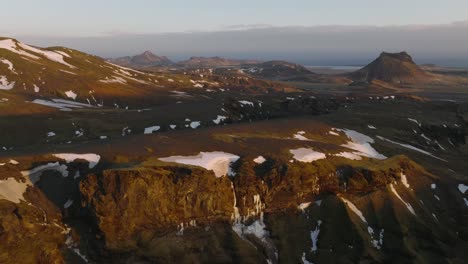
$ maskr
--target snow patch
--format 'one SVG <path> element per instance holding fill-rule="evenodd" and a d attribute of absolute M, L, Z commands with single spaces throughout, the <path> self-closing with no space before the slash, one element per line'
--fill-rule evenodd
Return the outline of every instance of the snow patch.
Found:
<path fill-rule="evenodd" d="M 409 212 L 410 211 L 413 215 L 417 215 L 416 214 L 413 208 L 410 203 L 405 202 L 402 198 L 397 192 L 393 185 L 394 184 L 390 184 L 390 186 L 391 190 L 400 201 L 405 205 Z"/>
<path fill-rule="evenodd" d="M 259 156 L 253 160 L 255 163 L 259 164 L 263 164 L 266 160 L 263 156 Z"/>
<path fill-rule="evenodd" d="M 42 165 L 36 167 L 30 170 L 26 171 L 21 171 L 22 176 L 24 177 L 28 177 L 32 184 L 36 184 L 40 179 L 40 178 L 44 172 L 49 171 L 56 171 L 60 173 L 64 177 L 68 177 L 69 174 L 66 165 L 62 165 L 61 166 L 59 162 L 55 162 L 53 163 L 49 163 Z"/>
<path fill-rule="evenodd" d="M 84 160 L 88 161 L 89 165 L 89 169 L 91 169 L 95 167 L 99 162 L 101 157 L 99 156 L 101 155 L 93 154 L 81 154 L 67 153 L 63 153 L 61 154 L 54 154 L 52 155 L 56 157 L 64 160 L 68 163 L 70 163 L 78 159 Z"/>
<path fill-rule="evenodd" d="M 158 159 L 165 162 L 172 162 L 189 165 L 198 166 L 214 172 L 217 177 L 221 177 L 226 175 L 233 176 L 236 174 L 231 170 L 231 164 L 237 161 L 240 157 L 236 155 L 223 152 L 216 151 L 212 152 L 202 152 L 195 156 L 174 156 L 162 158 Z"/>
<path fill-rule="evenodd" d="M 463 194 L 465 194 L 468 189 L 468 185 L 463 184 L 459 184 L 458 187 L 459 191 Z"/>
<path fill-rule="evenodd" d="M 402 172 L 400 174 L 401 178 L 401 181 L 405 187 L 409 189 L 410 187 L 409 183 L 408 183 L 406 175 Z"/>
<path fill-rule="evenodd" d="M 0 199 L 4 199 L 10 201 L 14 203 L 18 203 L 21 201 L 19 200 L 24 200 L 24 196 L 23 196 L 27 188 L 30 183 L 26 182 L 19 182 L 14 178 L 9 178 L 5 180 L 0 180 Z"/>
<path fill-rule="evenodd" d="M 144 129 L 144 134 L 152 134 L 154 132 L 158 132 L 156 131 L 160 130 L 160 126 L 152 126 Z"/>
<path fill-rule="evenodd" d="M 381 140 L 386 141 L 403 147 L 409 149 L 416 151 L 442 161 L 447 162 L 447 160 L 440 158 L 436 156 L 435 156 L 429 152 L 425 151 L 415 147 L 408 144 L 405 144 L 394 141 L 380 136 L 376 136 Z"/>
<path fill-rule="evenodd" d="M 225 116 L 218 115 L 216 119 L 213 120 L 213 123 L 218 124 L 219 124 L 228 118 Z"/>
<path fill-rule="evenodd" d="M 198 128 L 201 124 L 201 122 L 199 121 L 194 121 L 190 123 L 190 127 L 193 129 L 194 129 Z"/>
<path fill-rule="evenodd" d="M 249 101 L 243 100 L 239 100 L 241 101 L 237 101 L 242 105 L 247 105 L 253 107 L 254 105 L 254 103 Z"/>
<path fill-rule="evenodd" d="M 327 158 L 325 157 L 327 156 L 323 153 L 312 150 L 314 149 L 308 148 L 297 148 L 299 149 L 294 149 L 290 150 L 290 153 L 293 154 L 293 158 L 298 161 L 303 162 L 309 163 L 318 160 Z"/>
<path fill-rule="evenodd" d="M 311 202 L 306 202 L 308 203 L 302 203 L 297 207 L 298 209 L 299 210 L 303 212 L 311 205 Z"/>
<path fill-rule="evenodd" d="M 15 82 L 11 82 L 11 83 L 9 82 L 6 76 L 0 76 L 0 90 L 10 90 L 14 88 L 14 86 Z"/>
<path fill-rule="evenodd" d="M 318 248 L 317 247 L 318 238 L 320 233 L 320 226 L 322 222 L 321 220 L 318 220 L 316 229 L 312 231 L 311 231 L 312 249 L 311 251 L 314 252 L 316 252 Z"/>
<path fill-rule="evenodd" d="M 352 140 L 347 143 L 341 146 L 357 151 L 354 154 L 371 158 L 378 159 L 382 160 L 388 158 L 381 154 L 374 149 L 371 145 L 371 143 L 374 143 L 374 139 L 368 136 L 353 130 L 342 129 L 337 130 L 344 132 L 349 139 Z"/>
<path fill-rule="evenodd" d="M 13 73 L 16 74 L 17 74 L 15 70 L 14 71 L 14 67 L 12 63 L 12 62 L 6 59 L 0 59 L 0 62 L 7 65 L 9 70 Z"/>
<path fill-rule="evenodd" d="M 70 90 L 68 91 L 66 91 L 65 94 L 66 96 L 73 99 L 74 100 L 76 100 L 77 95 L 74 91 Z"/>

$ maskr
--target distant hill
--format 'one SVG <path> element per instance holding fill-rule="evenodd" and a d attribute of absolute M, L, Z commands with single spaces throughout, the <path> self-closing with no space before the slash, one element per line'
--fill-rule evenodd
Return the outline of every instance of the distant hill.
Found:
<path fill-rule="evenodd" d="M 111 62 L 122 66 L 133 67 L 138 67 L 159 66 L 168 66 L 174 64 L 174 62 L 173 62 L 165 56 L 158 56 L 149 51 L 146 51 L 141 54 L 133 56 L 129 56 L 112 59 L 107 60 Z"/>
<path fill-rule="evenodd" d="M 190 59 L 177 63 L 177 65 L 181 67 L 196 68 L 220 67 L 247 65 L 251 65 L 260 63 L 260 61 L 252 60 L 244 60 L 230 59 L 219 57 L 191 57 Z"/>
<path fill-rule="evenodd" d="M 268 61 L 259 64 L 255 66 L 255 68 L 249 70 L 252 74 L 258 76 L 266 78 L 277 77 L 277 78 L 286 77 L 290 77 L 299 75 L 310 74 L 314 74 L 305 67 L 301 65 L 284 61 Z"/>
<path fill-rule="evenodd" d="M 432 74 L 422 69 L 415 63 L 410 55 L 407 52 L 393 53 L 382 52 L 378 58 L 363 68 L 350 74 L 350 78 L 356 83 L 370 83 L 377 81 L 385 82 L 391 84 L 413 84 L 430 81 L 433 76 Z"/>

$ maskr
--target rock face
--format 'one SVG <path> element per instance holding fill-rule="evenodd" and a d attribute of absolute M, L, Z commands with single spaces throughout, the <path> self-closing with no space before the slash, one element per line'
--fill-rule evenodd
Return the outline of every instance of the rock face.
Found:
<path fill-rule="evenodd" d="M 427 77 L 431 77 L 431 74 L 423 70 L 415 63 L 410 55 L 407 52 L 393 53 L 382 52 L 378 58 L 363 68 L 351 74 L 350 77 L 355 83 L 370 83 L 374 81 L 381 81 L 392 84 L 409 84 L 427 81 Z"/>
<path fill-rule="evenodd" d="M 21 263 L 65 263 L 65 259 L 63 253 L 65 249 L 66 235 L 68 232 L 62 223 L 62 219 L 60 211 L 56 209 L 52 203 L 48 201 L 41 192 L 36 189 L 31 189 L 27 194 L 38 206 L 29 205 L 23 201 L 19 204 L 15 204 L 5 200 L 0 200 L 0 263 L 16 263 L 20 260 Z"/>
<path fill-rule="evenodd" d="M 164 241 L 163 237 L 171 241 L 176 238 L 167 235 L 169 231 L 180 233 L 192 229 L 214 228 L 213 232 L 218 232 L 218 237 L 235 236 L 229 227 L 233 222 L 242 226 L 256 220 L 263 221 L 263 213 L 272 214 L 296 209 L 303 201 L 313 201 L 318 195 L 337 194 L 345 192 L 357 194 L 364 194 L 385 188 L 390 183 L 399 179 L 399 171 L 403 168 L 408 171 L 415 169 L 411 161 L 403 157 L 387 160 L 380 170 L 344 166 L 336 167 L 332 162 L 326 161 L 311 164 L 303 163 L 290 164 L 286 161 L 269 159 L 262 164 L 257 164 L 252 161 L 239 160 L 233 166 L 238 173 L 234 178 L 226 177 L 216 178 L 212 172 L 193 167 L 142 167 L 104 171 L 101 176 L 91 175 L 81 182 L 80 188 L 83 196 L 84 205 L 95 218 L 96 224 L 104 236 L 107 250 L 124 252 L 142 247 L 149 247 L 158 240 Z M 265 250 L 274 248 L 266 238 L 259 238 L 257 233 L 252 238 L 246 235 L 245 239 L 257 244 Z M 198 234 L 189 233 L 184 235 L 188 241 Z M 164 257 L 165 252 L 160 252 L 158 257 Z M 261 226 L 264 222 L 255 222 Z M 208 249 L 214 245 L 205 245 Z M 197 258 L 207 257 L 203 254 Z"/>
<path fill-rule="evenodd" d="M 187 226 L 206 225 L 212 222 L 221 222 L 230 220 L 233 214 L 233 204 L 234 198 L 229 178 L 217 178 L 210 172 L 197 168 L 177 168 L 163 167 L 161 168 L 151 168 L 112 170 L 104 171 L 102 176 L 91 175 L 82 182 L 80 187 L 86 203 L 93 210 L 100 229 L 105 235 L 106 245 L 109 249 L 118 250 L 133 248 L 137 247 L 138 237 L 145 234 L 161 232 L 165 229 L 182 230 Z"/>

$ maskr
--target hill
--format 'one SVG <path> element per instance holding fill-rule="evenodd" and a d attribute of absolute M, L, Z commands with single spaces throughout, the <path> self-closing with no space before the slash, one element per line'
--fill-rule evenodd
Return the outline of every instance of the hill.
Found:
<path fill-rule="evenodd" d="M 177 63 L 178 66 L 192 68 L 204 68 L 215 67 L 238 66 L 243 65 L 258 64 L 259 62 L 260 61 L 252 60 L 244 60 L 230 59 L 219 57 L 191 57 L 190 59 Z"/>
<path fill-rule="evenodd" d="M 10 38 L 1 38 L 0 43 L 0 96 L 2 100 L 0 104 L 1 115 L 44 112 L 53 108 L 66 111 L 71 108 L 82 107 L 110 107 L 120 106 L 141 107 L 153 104 L 162 100 L 176 90 L 204 90 L 210 87 L 219 91 L 228 89 L 250 91 L 257 93 L 276 90 L 283 91 L 281 85 L 252 78 L 222 78 L 212 74 L 202 75 L 198 73 L 154 73 L 144 72 L 114 64 L 96 56 L 91 55 L 75 50 L 62 47 L 40 48 L 34 47 Z M 137 61 L 147 61 L 147 54 L 133 59 Z"/>
<path fill-rule="evenodd" d="M 433 77 L 431 74 L 423 70 L 415 63 L 410 55 L 406 52 L 394 53 L 390 53 L 382 52 L 378 58 L 363 68 L 355 72 L 350 75 L 354 82 L 361 82 L 370 83 L 376 80 L 386 82 L 392 84 L 411 84 L 423 82 L 426 82 Z"/>
<path fill-rule="evenodd" d="M 111 62 L 122 66 L 133 67 L 137 67 L 160 66 L 166 66 L 174 64 L 170 59 L 165 56 L 158 56 L 149 51 L 146 51 L 141 54 L 133 56 L 129 56 L 112 59 L 107 60 Z"/>
<path fill-rule="evenodd" d="M 423 66 L 421 67 L 414 62 L 412 57 L 407 52 L 393 53 L 382 52 L 379 57 L 363 68 L 357 71 L 344 75 L 353 81 L 350 85 L 355 86 L 362 86 L 377 87 L 386 89 L 413 88 L 424 89 L 442 87 L 454 87 L 468 84 L 468 77 L 440 73 L 427 70 L 430 68 Z"/>

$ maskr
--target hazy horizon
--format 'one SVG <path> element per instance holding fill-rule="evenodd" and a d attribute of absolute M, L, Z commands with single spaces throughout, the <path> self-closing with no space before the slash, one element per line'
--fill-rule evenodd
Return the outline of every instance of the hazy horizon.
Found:
<path fill-rule="evenodd" d="M 231 58 L 269 60 L 280 59 L 308 65 L 363 65 L 383 51 L 391 52 L 408 51 L 418 63 L 433 63 L 448 66 L 468 66 L 468 2 L 459 0 L 438 1 L 434 0 L 425 1 L 419 0 L 409 2 L 401 0 L 384 3 L 368 0 L 346 2 L 335 0 L 324 2 L 298 0 L 290 2 L 261 0 L 253 2 L 242 0 L 232 3 L 207 0 L 187 3 L 182 1 L 113 1 L 105 0 L 97 2 L 88 0 L 72 3 L 55 0 L 35 1 L 8 2 L 9 12 L 2 14 L 4 23 L 0 29 L 0 36 L 13 37 L 36 46 L 65 46 L 103 57 L 110 58 L 133 55 L 149 50 L 158 55 L 164 55 L 175 61 L 186 59 L 192 56 L 218 56 Z"/>

